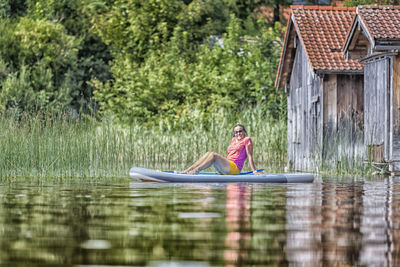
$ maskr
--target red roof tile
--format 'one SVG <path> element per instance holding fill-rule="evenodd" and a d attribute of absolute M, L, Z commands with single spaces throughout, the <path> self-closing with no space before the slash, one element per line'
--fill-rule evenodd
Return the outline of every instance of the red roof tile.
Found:
<path fill-rule="evenodd" d="M 377 39 L 400 39 L 400 6 L 360 6 L 357 8 L 357 12 L 363 21 L 367 28 L 372 38 Z"/>
<path fill-rule="evenodd" d="M 316 71 L 353 71 L 362 70 L 363 66 L 356 60 L 351 59 L 347 60 L 342 53 L 342 48 L 353 21 L 356 8 L 324 6 L 292 6 L 293 18 L 306 52 L 307 56 L 312 68 Z"/>

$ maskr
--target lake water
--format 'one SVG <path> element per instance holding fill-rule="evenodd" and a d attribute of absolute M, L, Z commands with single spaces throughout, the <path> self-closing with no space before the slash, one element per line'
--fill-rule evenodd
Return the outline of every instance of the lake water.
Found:
<path fill-rule="evenodd" d="M 125 179 L 109 181 L 85 182 L 81 180 L 29 180 L 2 181 L 0 188 L 0 265 L 5 266 L 127 266 L 266 266 L 289 265 L 320 266 L 324 265 L 395 266 L 400 264 L 400 179 L 389 177 L 372 179 L 349 179 L 319 178 L 312 184 L 176 184 L 138 183 Z"/>

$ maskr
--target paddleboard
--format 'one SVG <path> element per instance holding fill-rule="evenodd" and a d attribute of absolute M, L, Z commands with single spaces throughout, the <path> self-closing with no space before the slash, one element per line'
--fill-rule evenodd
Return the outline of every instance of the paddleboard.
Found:
<path fill-rule="evenodd" d="M 313 182 L 314 178 L 313 174 L 307 173 L 295 173 L 273 174 L 267 174 L 262 176 L 251 174 L 229 175 L 222 175 L 215 173 L 201 173 L 192 175 L 188 174 L 183 174 L 171 171 L 161 171 L 138 167 L 132 167 L 129 173 L 130 177 L 139 181 L 150 182 L 162 182 L 185 183 L 235 183 L 239 182 L 258 183 L 309 183 Z"/>

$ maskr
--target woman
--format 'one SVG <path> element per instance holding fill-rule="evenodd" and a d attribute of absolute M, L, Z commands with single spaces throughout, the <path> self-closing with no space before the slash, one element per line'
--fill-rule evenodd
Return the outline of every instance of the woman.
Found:
<path fill-rule="evenodd" d="M 262 174 L 257 172 L 253 159 L 253 144 L 251 138 L 246 136 L 247 133 L 244 126 L 238 123 L 234 128 L 234 135 L 228 148 L 228 154 L 226 158 L 214 152 L 208 152 L 196 162 L 182 173 L 194 174 L 206 169 L 212 165 L 219 173 L 224 174 L 234 175 L 239 174 L 247 157 L 249 159 L 249 163 L 253 173 L 258 174 Z"/>

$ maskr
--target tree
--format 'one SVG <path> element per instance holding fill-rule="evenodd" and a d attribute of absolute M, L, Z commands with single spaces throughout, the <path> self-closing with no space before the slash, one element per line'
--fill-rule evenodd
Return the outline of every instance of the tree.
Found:
<path fill-rule="evenodd" d="M 174 26 L 177 24 L 177 16 L 182 10 L 184 5 L 181 1 L 173 0 L 151 0 L 147 1 L 135 0 L 114 0 L 116 1 L 104 2 L 100 5 L 96 2 L 92 2 L 88 4 L 92 15 L 92 28 L 93 32 L 99 35 L 106 44 L 111 46 L 115 54 L 123 54 L 131 60 L 136 62 L 143 61 L 144 57 L 149 50 L 159 49 L 168 41 L 172 34 Z"/>
<path fill-rule="evenodd" d="M 112 69 L 115 79 L 114 83 L 96 83 L 98 89 L 94 93 L 104 113 L 110 113 L 121 122 L 128 123 L 137 120 L 148 123 L 157 123 L 161 120 L 180 121 L 184 120 L 195 121 L 199 119 L 198 114 L 204 114 L 200 117 L 207 121 L 207 116 L 212 113 L 218 113 L 220 109 L 235 110 L 259 103 L 264 103 L 265 111 L 277 117 L 280 112 L 279 98 L 275 97 L 277 93 L 274 88 L 274 76 L 279 59 L 280 51 L 280 43 L 276 41 L 278 36 L 274 30 L 263 30 L 258 38 L 253 38 L 242 42 L 240 20 L 232 16 L 224 38 L 224 48 L 216 45 L 211 48 L 208 43 L 201 44 L 191 57 L 182 56 L 182 52 L 180 48 L 181 32 L 177 30 L 168 45 L 168 49 L 162 52 L 155 50 L 150 52 L 143 63 L 139 65 L 123 58 L 116 58 Z M 196 115 L 196 120 L 189 119 Z"/>
<path fill-rule="evenodd" d="M 3 0 L 1 1 L 0 2 L 0 18 L 15 18 L 24 15 L 26 11 L 27 7 L 27 1 L 25 0 Z"/>
<path fill-rule="evenodd" d="M 106 82 L 112 78 L 109 62 L 113 59 L 108 46 L 96 35 L 90 31 L 91 26 L 90 17 L 87 11 L 87 2 L 78 0 L 59 0 L 55 1 L 41 0 L 30 0 L 28 6 L 28 10 L 27 14 L 30 18 L 51 21 L 55 23 L 59 23 L 63 25 L 68 34 L 72 35 L 81 40 L 77 56 L 76 67 L 71 75 L 75 81 L 76 85 L 70 92 L 72 98 L 71 105 L 77 110 L 86 111 L 92 104 L 93 91 L 95 88 L 89 83 L 94 78 L 102 82 Z"/>
<path fill-rule="evenodd" d="M 0 35 L 3 38 L 1 44 L 12 44 L 11 50 L 4 46 L 0 46 L 2 76 L 0 76 L 0 112 L 10 108 L 14 108 L 19 110 L 32 112 L 44 108 L 56 111 L 68 106 L 71 100 L 70 91 L 75 89 L 77 85 L 72 74 L 76 68 L 77 54 L 79 44 L 79 40 L 70 35 L 65 32 L 65 28 L 60 24 L 45 20 L 34 20 L 27 18 L 22 18 L 15 23 L 8 20 L 3 20 L 0 29 Z"/>

